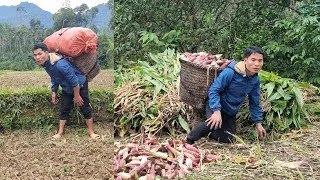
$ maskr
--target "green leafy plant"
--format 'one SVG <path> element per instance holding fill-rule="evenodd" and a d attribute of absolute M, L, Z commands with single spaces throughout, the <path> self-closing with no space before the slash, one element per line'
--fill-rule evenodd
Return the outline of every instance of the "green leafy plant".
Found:
<path fill-rule="evenodd" d="M 305 97 L 302 90 L 307 87 L 302 87 L 302 84 L 295 81 L 293 79 L 283 78 L 273 73 L 263 71 L 259 73 L 261 81 L 261 89 L 262 93 L 261 104 L 264 110 L 265 118 L 263 123 L 269 133 L 273 134 L 275 133 L 286 132 L 291 129 L 299 129 L 309 121 L 309 114 L 306 109 L 304 99 Z M 248 106 L 248 102 L 246 102 L 239 115 L 240 126 L 247 126 L 249 117 Z"/>
<path fill-rule="evenodd" d="M 36 87 L 38 88 L 16 89 L 18 90 L 6 89 L 0 89 L 0 124 L 4 126 L 7 130 L 22 129 L 43 128 L 47 128 L 51 126 L 57 122 L 58 107 L 50 105 L 50 93 L 48 89 L 43 87 Z M 110 91 L 101 89 L 97 89 L 90 92 L 92 108 L 93 108 L 95 120 L 100 121 L 111 121 L 113 113 L 113 109 L 112 104 L 113 95 Z M 78 111 L 74 110 L 71 116 L 72 123 L 78 123 L 77 112 Z"/>

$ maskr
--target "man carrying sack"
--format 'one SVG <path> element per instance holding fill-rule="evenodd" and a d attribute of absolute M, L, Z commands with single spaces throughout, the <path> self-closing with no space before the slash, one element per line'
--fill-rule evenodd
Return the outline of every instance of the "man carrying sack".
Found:
<path fill-rule="evenodd" d="M 88 82 L 85 76 L 66 59 L 54 53 L 49 53 L 48 48 L 44 43 L 39 43 L 33 46 L 33 54 L 36 64 L 43 67 L 51 78 L 52 87 L 51 85 L 52 97 L 51 102 L 56 105 L 58 101 L 57 96 L 57 92 L 59 85 L 62 87 L 62 100 L 60 109 L 59 114 L 59 128 L 57 134 L 54 135 L 53 138 L 58 139 L 62 136 L 66 122 L 69 118 L 69 115 L 74 103 L 80 107 L 81 112 L 86 120 L 86 122 L 88 133 L 91 138 L 96 139 L 101 137 L 93 132 L 93 125 L 92 110 L 90 106 L 89 93 L 88 86 Z"/>
<path fill-rule="evenodd" d="M 243 61 L 236 63 L 235 61 L 230 63 L 219 75 L 210 86 L 208 93 L 208 101 L 206 104 L 206 116 L 207 120 L 205 122 L 201 122 L 188 134 L 186 139 L 187 143 L 192 144 L 201 138 L 206 136 L 210 133 L 209 138 L 213 139 L 219 142 L 226 143 L 234 142 L 235 139 L 233 135 L 236 131 L 236 115 L 245 99 L 248 95 L 251 119 L 255 125 L 258 136 L 261 141 L 266 137 L 266 132 L 262 125 L 263 115 L 262 109 L 260 105 L 260 81 L 258 75 L 258 73 L 261 69 L 263 65 L 264 53 L 261 48 L 253 46 L 246 49 L 245 48 Z"/>

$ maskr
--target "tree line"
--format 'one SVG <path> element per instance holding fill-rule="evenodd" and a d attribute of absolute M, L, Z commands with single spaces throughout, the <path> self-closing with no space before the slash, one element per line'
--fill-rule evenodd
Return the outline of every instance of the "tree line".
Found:
<path fill-rule="evenodd" d="M 320 84 L 319 60 L 320 56 L 319 48 L 320 42 L 320 6 L 318 0 L 282 0 L 278 1 L 272 0 L 220 0 L 214 1 L 196 0 L 172 1 L 160 0 L 156 1 L 138 0 L 116 0 L 115 7 L 115 50 L 116 67 L 122 67 L 134 64 L 145 57 L 150 52 L 158 51 L 160 52 L 167 48 L 173 48 L 180 52 L 196 52 L 205 51 L 213 53 L 221 53 L 226 57 L 241 60 L 242 50 L 246 47 L 253 45 L 261 46 L 267 53 L 264 69 L 275 72 L 281 76 L 309 82 L 319 86 Z"/>

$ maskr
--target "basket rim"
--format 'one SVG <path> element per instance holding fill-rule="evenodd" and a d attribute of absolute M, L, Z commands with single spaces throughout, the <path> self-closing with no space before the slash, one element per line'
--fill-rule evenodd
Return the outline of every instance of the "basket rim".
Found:
<path fill-rule="evenodd" d="M 190 66 L 196 67 L 197 69 L 206 70 L 207 70 L 207 67 L 204 67 L 198 64 L 190 62 L 190 61 L 185 60 L 181 58 L 179 58 L 180 63 L 184 63 Z M 212 70 L 211 71 L 217 70 L 220 68 L 215 68 L 214 66 L 208 69 Z"/>

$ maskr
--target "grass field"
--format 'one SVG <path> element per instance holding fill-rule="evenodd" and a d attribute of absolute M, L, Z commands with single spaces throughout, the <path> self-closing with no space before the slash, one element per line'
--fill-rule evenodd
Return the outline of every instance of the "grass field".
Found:
<path fill-rule="evenodd" d="M 31 87 L 37 86 L 46 87 L 50 88 L 50 78 L 45 71 L 0 71 L 0 89 L 3 88 L 18 89 L 16 88 Z M 97 88 L 101 87 L 106 88 L 110 88 L 110 90 L 113 86 L 114 82 L 113 70 L 103 70 L 90 82 L 89 83 L 89 88 Z"/>

